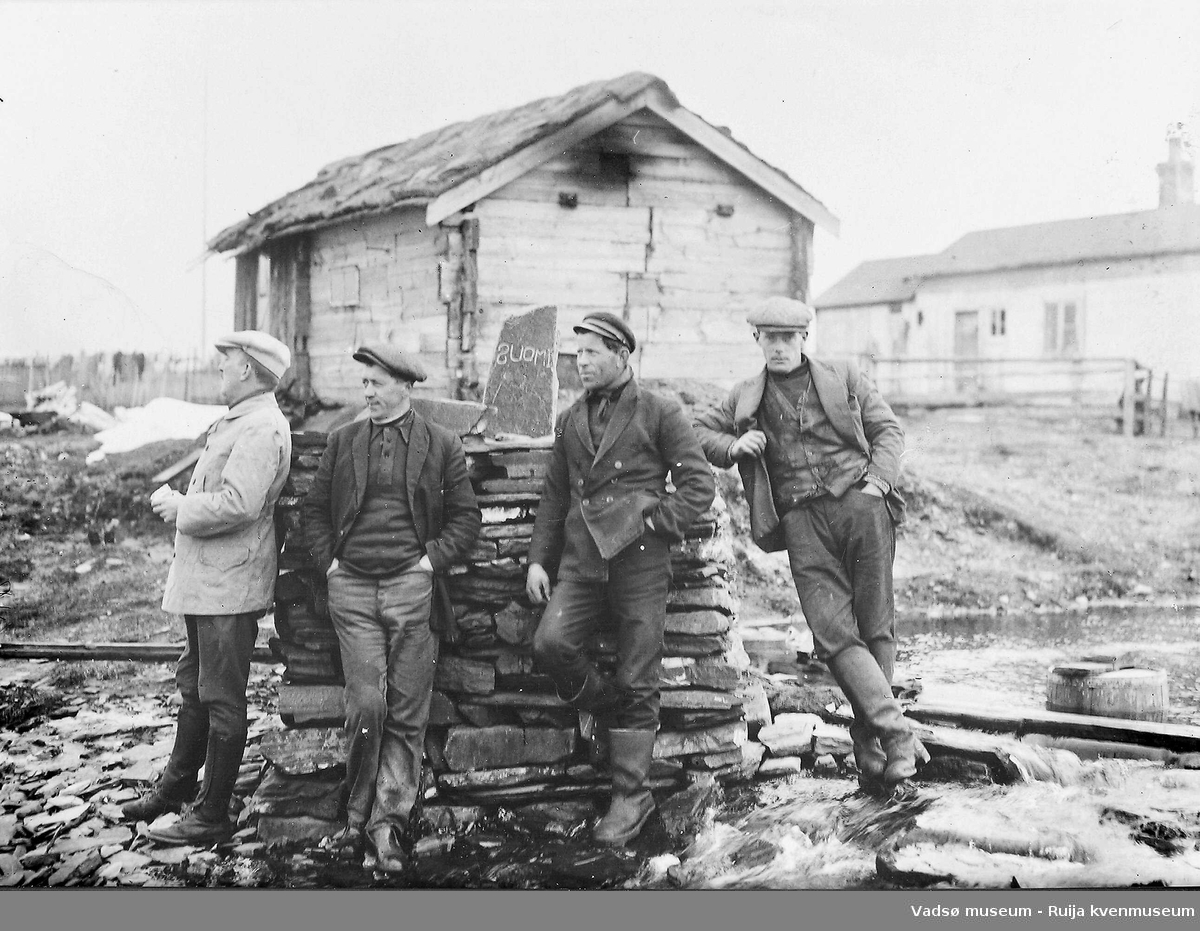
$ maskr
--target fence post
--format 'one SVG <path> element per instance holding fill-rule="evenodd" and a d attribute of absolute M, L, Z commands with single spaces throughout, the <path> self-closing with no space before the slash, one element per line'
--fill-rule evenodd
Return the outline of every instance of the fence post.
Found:
<path fill-rule="evenodd" d="M 1127 359 L 1125 363 L 1125 383 L 1122 398 L 1122 431 L 1125 436 L 1133 436 L 1136 403 L 1135 392 L 1135 374 L 1136 362 L 1132 359 Z"/>
<path fill-rule="evenodd" d="M 1168 434 L 1168 388 L 1169 372 L 1164 372 L 1163 379 L 1162 397 L 1161 418 L 1161 435 L 1165 438 Z"/>

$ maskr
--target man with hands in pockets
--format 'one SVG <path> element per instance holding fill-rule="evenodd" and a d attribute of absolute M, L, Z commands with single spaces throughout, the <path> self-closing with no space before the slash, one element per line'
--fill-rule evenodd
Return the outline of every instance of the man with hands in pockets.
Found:
<path fill-rule="evenodd" d="M 428 721 L 440 630 L 454 621 L 444 577 L 451 565 L 464 560 L 479 531 L 482 519 L 469 479 L 463 446 L 457 435 L 419 415 L 411 406 L 412 385 L 427 378 L 420 364 L 390 345 L 359 347 L 352 356 L 362 367 L 362 383 L 369 416 L 332 433 L 302 511 L 307 543 L 317 565 L 326 571 L 330 613 L 339 641 L 344 678 L 348 755 L 345 787 L 346 826 L 333 842 L 357 854 L 366 848 L 365 866 L 387 872 L 401 872 L 408 861 L 403 842 L 419 789 L 425 729 Z"/>
<path fill-rule="evenodd" d="M 892 568 L 895 551 L 895 526 L 904 516 L 904 501 L 896 492 L 905 437 L 899 422 L 872 382 L 852 364 L 817 360 L 802 352 L 813 312 L 804 302 L 779 296 L 762 300 L 747 317 L 766 363 L 763 371 L 735 386 L 722 406 L 698 417 L 694 424 L 708 460 L 722 469 L 737 464 L 750 508 L 752 538 L 765 551 L 786 550 L 801 606 L 821 655 L 853 708 L 852 740 L 863 791 L 889 797 L 912 795 L 909 779 L 925 756 L 891 690 L 896 648 Z"/>
<path fill-rule="evenodd" d="M 534 637 L 535 663 L 553 677 L 560 696 L 608 727 L 612 786 L 612 805 L 593 830 L 599 844 L 622 846 L 638 835 L 655 807 L 647 782 L 659 718 L 659 684 L 670 568 L 670 544 L 681 540 L 689 525 L 710 506 L 715 494 L 715 477 L 678 403 L 640 387 L 628 363 L 637 341 L 627 324 L 613 313 L 594 313 L 573 329 L 578 335 L 577 366 L 586 394 L 560 416 L 528 557 L 527 595 L 534 604 L 548 603 Z M 600 673 L 583 649 L 606 615 L 616 628 L 618 659 L 615 681 Z"/>

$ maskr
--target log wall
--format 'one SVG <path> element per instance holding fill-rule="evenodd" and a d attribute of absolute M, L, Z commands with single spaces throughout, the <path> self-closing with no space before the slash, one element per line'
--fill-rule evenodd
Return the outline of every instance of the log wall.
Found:
<path fill-rule="evenodd" d="M 627 318 L 643 345 L 633 361 L 642 377 L 697 377 L 729 383 L 762 365 L 745 321 L 746 304 L 758 295 L 807 296 L 812 226 L 654 115 L 637 113 L 533 170 L 475 205 L 473 214 L 480 219 L 479 298 L 483 312 L 481 346 L 494 346 L 504 315 L 546 302 L 558 306 L 565 347 L 571 345 L 571 326 L 589 311 L 606 310 Z M 483 378 L 488 360 L 480 359 Z"/>
<path fill-rule="evenodd" d="M 418 393 L 444 397 L 453 395 L 446 364 L 447 342 L 446 305 L 442 302 L 439 285 L 448 248 L 445 230 L 425 226 L 423 209 L 412 208 L 325 228 L 314 233 L 309 268 L 311 315 L 309 346 L 313 390 L 321 400 L 332 403 L 360 403 L 360 368 L 350 357 L 354 347 L 371 342 L 391 343 L 418 357 L 430 378 L 419 386 Z"/>
<path fill-rule="evenodd" d="M 426 227 L 423 208 L 414 207 L 344 223 L 291 239 L 309 243 L 307 356 L 313 391 L 323 402 L 358 403 L 360 377 L 349 351 L 365 341 L 390 342 L 418 356 L 431 375 L 417 393 L 447 397 L 478 397 L 504 320 L 510 314 L 548 303 L 557 306 L 564 349 L 572 348 L 572 326 L 589 311 L 608 310 L 628 320 L 642 344 L 633 362 L 642 377 L 688 377 L 728 384 L 758 368 L 762 362 L 744 320 L 747 302 L 764 295 L 807 296 L 813 226 L 658 118 L 643 110 L 544 163 L 434 228 Z M 285 309 L 275 298 L 275 288 L 295 289 L 286 264 L 297 252 L 271 248 L 271 322 Z M 237 294 L 242 318 L 254 313 L 248 266 Z"/>

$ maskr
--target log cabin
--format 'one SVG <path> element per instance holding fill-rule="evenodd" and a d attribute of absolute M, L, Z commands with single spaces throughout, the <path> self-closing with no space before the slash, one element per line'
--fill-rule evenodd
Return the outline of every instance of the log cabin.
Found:
<path fill-rule="evenodd" d="M 744 322 L 746 302 L 758 296 L 784 295 L 808 299 L 814 227 L 837 233 L 839 221 L 822 203 L 782 171 L 759 159 L 729 133 L 684 108 L 661 78 L 633 73 L 441 129 L 327 165 L 313 180 L 217 234 L 208 248 L 236 256 L 234 327 L 266 329 L 293 347 L 289 392 L 298 399 L 341 405 L 359 400 L 359 377 L 349 350 L 365 342 L 386 342 L 417 355 L 430 375 L 417 394 L 478 400 L 505 316 L 541 305 L 556 305 L 561 335 L 592 310 L 622 314 L 639 337 L 634 369 L 643 377 L 689 377 L 729 384 L 762 363 Z"/>

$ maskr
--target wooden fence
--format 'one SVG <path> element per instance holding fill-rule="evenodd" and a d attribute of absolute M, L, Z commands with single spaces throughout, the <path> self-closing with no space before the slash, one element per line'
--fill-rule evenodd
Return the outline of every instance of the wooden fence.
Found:
<path fill-rule="evenodd" d="M 219 404 L 220 375 L 217 369 L 218 357 L 133 353 L 103 353 L 61 356 L 56 359 L 41 357 L 18 360 L 0 361 L 0 410 L 17 410 L 25 408 L 25 394 L 61 381 L 76 388 L 78 398 L 110 411 L 117 407 L 138 407 L 157 397 L 169 397 L 202 404 Z"/>
<path fill-rule="evenodd" d="M 862 356 L 857 360 L 890 403 L 900 406 L 974 406 L 994 404 L 1061 404 L 1111 410 L 1120 430 L 1129 435 L 1144 433 L 1153 423 L 1165 434 L 1167 417 L 1167 375 L 1161 375 L 1161 390 L 1156 386 L 1155 373 L 1127 357 L 1072 358 L 992 358 L 970 357 L 922 358 Z"/>

